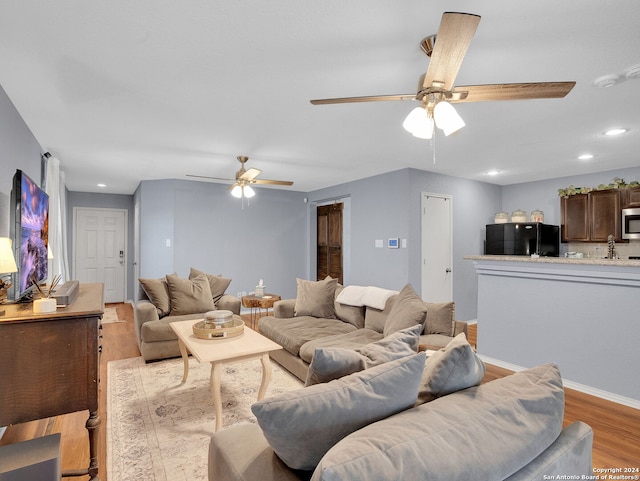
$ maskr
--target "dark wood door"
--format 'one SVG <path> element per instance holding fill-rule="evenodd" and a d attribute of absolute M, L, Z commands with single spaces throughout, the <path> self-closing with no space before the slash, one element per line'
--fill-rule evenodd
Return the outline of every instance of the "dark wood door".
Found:
<path fill-rule="evenodd" d="M 343 203 L 336 203 L 331 205 L 321 206 L 317 207 L 317 279 L 321 280 L 329 276 L 338 279 L 339 283 L 343 283 L 342 240 L 342 221 Z"/>

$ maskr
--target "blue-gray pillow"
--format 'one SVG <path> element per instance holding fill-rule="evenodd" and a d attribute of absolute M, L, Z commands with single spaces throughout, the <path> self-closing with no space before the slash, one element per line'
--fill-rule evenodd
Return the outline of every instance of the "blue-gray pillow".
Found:
<path fill-rule="evenodd" d="M 460 333 L 442 349 L 429 356 L 426 363 L 417 402 L 419 404 L 430 401 L 445 395 L 480 384 L 485 374 L 485 366 L 483 362 L 477 355 L 469 343 L 464 333 Z"/>
<path fill-rule="evenodd" d="M 333 381 L 283 393 L 252 404 L 252 410 L 268 442 L 280 459 L 292 469 L 313 470 L 328 450 L 344 437 L 363 427 L 401 411 L 413 405 L 416 398 L 425 360 L 425 353 L 421 352 L 362 371 Z"/>
<path fill-rule="evenodd" d="M 398 359 L 416 353 L 418 349 L 420 334 L 422 329 L 422 325 L 415 325 L 409 328 L 398 331 L 378 341 L 373 342 L 356 349 L 338 348 L 327 347 L 315 349 L 308 371 L 305 385 L 308 386 L 333 380 L 380 364 Z"/>

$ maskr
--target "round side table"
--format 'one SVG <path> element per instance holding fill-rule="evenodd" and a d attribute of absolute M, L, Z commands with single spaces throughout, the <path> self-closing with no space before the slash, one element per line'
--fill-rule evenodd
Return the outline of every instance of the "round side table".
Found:
<path fill-rule="evenodd" d="M 251 309 L 251 316 L 250 320 L 252 329 L 255 329 L 258 320 L 262 315 L 262 310 L 265 309 L 267 317 L 269 314 L 269 309 L 272 308 L 276 301 L 282 300 L 280 295 L 268 293 L 261 297 L 252 294 L 250 295 L 242 296 L 241 300 L 244 307 Z"/>

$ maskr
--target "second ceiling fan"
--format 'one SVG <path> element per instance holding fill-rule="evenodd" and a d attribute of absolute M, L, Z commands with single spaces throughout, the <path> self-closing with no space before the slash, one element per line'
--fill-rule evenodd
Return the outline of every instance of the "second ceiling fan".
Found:
<path fill-rule="evenodd" d="M 313 105 L 381 101 L 416 100 L 422 105 L 412 110 L 403 123 L 404 128 L 417 137 L 427 139 L 433 138 L 434 124 L 448 136 L 466 125 L 451 104 L 466 102 L 551 98 L 561 98 L 567 95 L 575 85 L 575 81 L 554 82 L 516 83 L 458 86 L 453 85 L 467 50 L 475 33 L 481 17 L 477 15 L 453 12 L 444 12 L 437 34 L 426 38 L 421 43 L 421 48 L 431 59 L 420 90 L 415 94 L 405 94 L 319 99 L 310 101 Z"/>
<path fill-rule="evenodd" d="M 241 164 L 241 168 L 235 173 L 235 181 L 229 188 L 233 196 L 239 198 L 247 197 L 248 198 L 252 197 L 256 194 L 249 184 L 257 184 L 280 185 L 289 186 L 294 185 L 292 181 L 273 180 L 265 179 L 257 179 L 257 177 L 262 171 L 256 168 L 245 169 L 245 165 L 249 158 L 246 156 L 238 156 L 237 159 Z M 218 180 L 233 181 L 234 179 L 230 179 L 192 174 L 187 174 L 188 177 L 192 177 Z"/>

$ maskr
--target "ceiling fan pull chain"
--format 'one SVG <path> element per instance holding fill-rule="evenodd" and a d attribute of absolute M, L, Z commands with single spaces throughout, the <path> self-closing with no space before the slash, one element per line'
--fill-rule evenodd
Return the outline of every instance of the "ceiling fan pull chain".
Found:
<path fill-rule="evenodd" d="M 435 166 L 436 162 L 436 133 L 434 128 L 434 132 L 431 141 L 432 151 L 433 159 L 433 163 Z"/>

